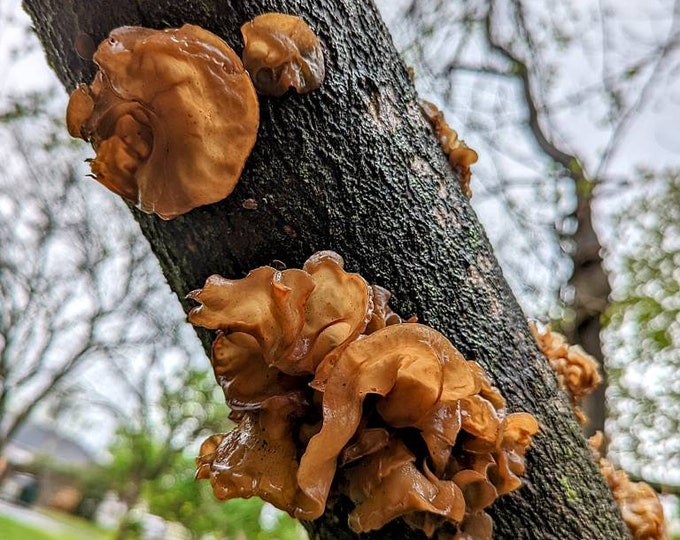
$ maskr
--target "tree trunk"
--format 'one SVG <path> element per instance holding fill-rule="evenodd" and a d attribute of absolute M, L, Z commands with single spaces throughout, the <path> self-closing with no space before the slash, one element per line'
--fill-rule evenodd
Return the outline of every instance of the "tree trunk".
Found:
<path fill-rule="evenodd" d="M 418 106 L 413 87 L 373 3 L 347 0 L 316 1 L 122 0 L 73 0 L 65 10 L 62 0 L 24 0 L 53 67 L 67 88 L 91 79 L 95 66 L 76 57 L 72 43 L 79 32 L 89 33 L 97 43 L 115 26 L 140 25 L 161 28 L 191 22 L 217 33 L 239 52 L 241 48 L 239 25 L 265 11 L 284 11 L 302 16 L 317 31 L 325 47 L 327 77 L 322 89 L 306 96 L 290 95 L 275 99 L 262 98 L 259 138 L 234 194 L 222 202 L 167 222 L 133 210 L 174 291 L 188 309 L 184 294 L 201 286 L 210 273 L 239 278 L 252 268 L 278 260 L 297 267 L 316 250 L 332 249 L 344 256 L 347 268 L 394 292 L 394 309 L 442 331 L 467 357 L 483 363 L 507 398 L 510 410 L 527 410 L 538 416 L 542 429 L 528 455 L 528 476 L 522 490 L 501 498 L 492 510 L 497 538 L 569 538 L 612 539 L 628 537 L 609 491 L 596 468 L 570 408 L 556 388 L 555 379 L 535 346 L 523 315 L 504 280 L 485 235 Z M 313 538 L 359 538 L 346 527 L 347 504 L 338 503 L 316 522 L 306 524 Z M 422 538 L 398 520 L 379 531 L 360 538 Z M 247 198 L 258 202 L 255 210 L 242 206 Z M 202 331 L 202 341 L 208 350 L 212 336 Z"/>
<path fill-rule="evenodd" d="M 569 283 L 574 297 L 568 305 L 573 314 L 573 318 L 563 329 L 569 342 L 580 345 L 599 362 L 603 380 L 596 390 L 583 400 L 583 409 L 588 419 L 585 429 L 587 437 L 598 431 L 604 432 L 606 416 L 605 392 L 606 388 L 606 374 L 600 334 L 602 329 L 601 320 L 608 305 L 611 289 L 601 255 L 602 247 L 592 224 L 592 183 L 582 178 L 576 178 L 574 182 L 577 195 L 577 206 L 575 214 L 577 222 L 577 230 L 571 239 L 574 245 L 572 256 L 573 270 Z M 600 448 L 604 455 L 606 448 Z"/>

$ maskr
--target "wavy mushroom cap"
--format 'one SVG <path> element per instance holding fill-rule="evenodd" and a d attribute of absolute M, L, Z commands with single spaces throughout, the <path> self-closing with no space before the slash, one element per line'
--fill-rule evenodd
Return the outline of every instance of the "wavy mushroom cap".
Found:
<path fill-rule="evenodd" d="M 488 480 L 486 475 L 473 470 L 463 470 L 454 475 L 452 479 L 455 484 L 462 490 L 464 497 L 467 511 L 472 512 L 482 510 L 492 504 L 498 496 L 496 489 Z"/>
<path fill-rule="evenodd" d="M 230 280 L 216 275 L 209 277 L 203 288 L 190 293 L 186 296 L 202 304 L 189 312 L 189 321 L 194 324 L 227 332 L 242 332 L 252 335 L 260 345 L 266 363 L 291 375 L 314 374 L 318 364 L 332 350 L 356 339 L 364 330 L 372 312 L 372 291 L 360 275 L 344 272 L 342 259 L 334 252 L 318 252 L 306 262 L 302 270 L 294 269 L 278 271 L 270 267 L 261 267 L 251 271 L 244 279 Z"/>
<path fill-rule="evenodd" d="M 473 372 L 475 376 L 479 381 L 481 386 L 480 395 L 485 399 L 491 402 L 495 409 L 500 411 L 506 408 L 506 402 L 499 390 L 494 386 L 492 384 L 481 365 L 474 361 L 468 361 L 468 365 Z"/>
<path fill-rule="evenodd" d="M 286 394 L 303 386 L 303 381 L 296 377 L 289 376 L 265 362 L 261 349 L 256 339 L 251 335 L 240 332 L 236 332 L 228 334 L 220 333 L 213 343 L 211 359 L 216 380 L 223 389 L 227 404 L 231 410 L 251 410 L 260 408 L 263 402 L 274 396 Z"/>
<path fill-rule="evenodd" d="M 333 350 L 357 339 L 365 330 L 373 311 L 372 290 L 364 279 L 358 274 L 344 271 L 344 261 L 337 253 L 330 251 L 322 251 L 314 254 L 303 264 L 303 270 L 311 276 L 316 286 L 305 306 L 305 325 L 303 330 L 306 346 L 300 349 L 301 360 L 309 373 L 315 373 L 316 368 L 326 355 Z"/>
<path fill-rule="evenodd" d="M 415 466 L 416 457 L 401 441 L 397 440 L 380 451 L 371 455 L 358 465 L 345 473 L 349 483 L 348 492 L 356 506 L 349 516 L 349 525 L 352 530 L 359 533 L 381 528 L 388 522 L 397 517 L 414 513 L 427 512 L 457 523 L 463 520 L 465 509 L 465 503 L 462 491 L 454 482 L 441 480 L 429 471 L 426 465 L 420 470 Z"/>
<path fill-rule="evenodd" d="M 244 39 L 243 62 L 246 68 L 251 75 L 257 91 L 265 95 L 274 96 L 281 96 L 292 87 L 300 94 L 309 92 L 320 87 L 325 77 L 324 57 L 319 39 L 307 24 L 300 17 L 278 13 L 268 13 L 259 16 L 240 27 Z"/>
<path fill-rule="evenodd" d="M 599 463 L 600 472 L 604 477 L 610 488 L 624 520 L 634 540 L 665 540 L 667 536 L 663 507 L 656 492 L 647 484 L 643 482 L 632 482 L 625 471 L 615 469 L 612 463 L 600 456 L 600 449 L 605 440 L 602 432 L 597 431 L 589 440 L 593 456 Z"/>
<path fill-rule="evenodd" d="M 242 332 L 251 335 L 258 343 L 266 362 L 277 367 L 286 372 L 296 372 L 295 366 L 282 365 L 284 359 L 291 355 L 305 323 L 305 305 L 315 286 L 314 282 L 307 272 L 296 269 L 281 271 L 265 266 L 253 270 L 243 279 L 232 280 L 215 275 L 209 277 L 203 288 L 190 292 L 187 297 L 201 304 L 191 310 L 188 316 L 190 323 L 212 329 L 218 329 L 224 332 Z"/>
<path fill-rule="evenodd" d="M 270 398 L 258 411 L 246 411 L 236 429 L 225 435 L 210 436 L 201 446 L 200 457 L 196 459 L 198 479 L 209 479 L 216 497 L 221 500 L 257 496 L 292 515 L 308 516 L 313 505 L 298 489 L 296 475 L 298 465 L 296 444 L 293 435 L 293 420 L 302 413 L 306 405 L 297 393 Z"/>
<path fill-rule="evenodd" d="M 340 456 L 340 465 L 343 466 L 360 459 L 365 456 L 376 452 L 387 446 L 390 441 L 389 432 L 383 428 L 365 428 L 359 430 L 353 441 L 345 447 Z"/>
<path fill-rule="evenodd" d="M 503 418 L 499 430 L 497 448 L 493 453 L 496 464 L 489 468 L 489 478 L 495 487 L 499 495 L 506 494 L 519 488 L 522 483 L 520 477 L 525 471 L 525 464 L 524 455 L 533 438 L 539 431 L 538 421 L 531 415 L 527 413 L 513 413 Z"/>
<path fill-rule="evenodd" d="M 252 83 L 239 58 L 229 46 L 217 36 L 199 27 L 187 24 L 180 28 L 160 31 L 139 27 L 123 27 L 113 30 L 107 39 L 100 44 L 93 58 L 100 70 L 90 86 L 82 84 L 72 93 L 67 110 L 67 126 L 70 134 L 92 142 L 97 155 L 90 163 L 96 180 L 148 213 L 155 213 L 164 219 L 171 219 L 196 207 L 222 200 L 232 192 L 256 140 L 259 118 L 258 100 Z"/>
<path fill-rule="evenodd" d="M 431 328 L 418 324 L 403 324 L 386 327 L 350 344 L 345 348 L 326 357 L 323 362 L 332 365 L 331 370 L 318 369 L 328 375 L 323 382 L 323 424 L 320 432 L 311 439 L 301 460 L 297 478 L 301 488 L 312 500 L 318 500 L 321 506 L 325 505 L 329 487 L 336 470 L 336 459 L 359 427 L 364 399 L 369 393 L 382 396 L 375 408 L 384 421 L 396 428 L 420 425 L 422 421 L 440 403 L 452 403 L 479 390 L 477 383 L 465 360 L 443 335 Z M 320 383 L 316 379 L 310 385 L 318 390 Z"/>
<path fill-rule="evenodd" d="M 589 420 L 577 405 L 583 397 L 593 392 L 601 382 L 601 377 L 599 373 L 599 365 L 596 359 L 585 351 L 578 345 L 570 345 L 562 334 L 552 331 L 549 324 L 541 331 L 533 322 L 529 322 L 530 329 L 541 351 L 547 358 L 552 369 L 556 375 L 561 388 L 568 394 L 577 417 L 580 423 L 585 424 Z"/>

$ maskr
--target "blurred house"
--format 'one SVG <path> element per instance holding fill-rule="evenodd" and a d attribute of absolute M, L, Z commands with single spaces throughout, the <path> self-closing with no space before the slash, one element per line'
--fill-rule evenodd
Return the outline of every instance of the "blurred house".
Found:
<path fill-rule="evenodd" d="M 77 473 L 95 464 L 95 459 L 86 449 L 75 441 L 64 436 L 51 427 L 34 423 L 25 423 L 8 443 L 3 457 L 6 470 L 0 489 L 0 497 L 27 505 L 35 504 L 71 512 L 77 508 L 82 499 L 82 491 Z"/>

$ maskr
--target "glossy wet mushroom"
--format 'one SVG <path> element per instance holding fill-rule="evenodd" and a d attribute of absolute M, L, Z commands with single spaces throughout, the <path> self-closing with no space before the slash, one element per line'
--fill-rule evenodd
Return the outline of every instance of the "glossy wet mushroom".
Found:
<path fill-rule="evenodd" d="M 370 393 L 380 396 L 375 409 L 385 422 L 394 428 L 417 426 L 440 402 L 452 403 L 479 390 L 465 360 L 442 335 L 430 328 L 419 324 L 402 324 L 389 326 L 352 343 L 343 349 L 328 355 L 322 362 L 331 365 L 330 369 L 320 366 L 321 380 L 318 375 L 310 385 L 323 393 L 323 425 L 319 433 L 311 439 L 301 460 L 297 478 L 301 488 L 311 498 L 325 505 L 329 487 L 336 470 L 336 461 L 341 451 L 354 435 L 361 420 L 364 400 Z"/>
<path fill-rule="evenodd" d="M 367 283 L 357 274 L 344 272 L 342 258 L 329 250 L 311 256 L 301 270 L 293 269 L 278 271 L 271 267 L 261 267 L 252 271 L 244 279 L 230 280 L 217 275 L 209 277 L 203 288 L 190 293 L 187 297 L 201 304 L 189 312 L 189 321 L 193 324 L 229 332 L 243 332 L 252 335 L 260 345 L 264 359 L 269 364 L 290 375 L 314 374 L 318 364 L 332 350 L 356 339 L 364 330 L 372 312 L 372 292 Z"/>
<path fill-rule="evenodd" d="M 424 512 L 445 518 L 455 523 L 462 521 L 465 510 L 464 494 L 454 482 L 438 479 L 424 464 L 422 472 L 416 465 L 416 457 L 401 441 L 396 440 L 381 450 L 367 457 L 362 463 L 345 473 L 349 483 L 348 494 L 356 506 L 349 516 L 349 525 L 352 530 L 359 533 L 378 529 L 397 517 Z"/>
<path fill-rule="evenodd" d="M 171 219 L 194 208 L 222 200 L 232 192 L 256 140 L 259 121 L 258 100 L 252 83 L 239 58 L 229 46 L 217 36 L 197 26 L 187 24 L 178 29 L 156 30 L 140 27 L 123 27 L 115 29 L 98 47 L 93 58 L 99 69 L 91 85 L 80 84 L 72 94 L 67 109 L 67 125 L 70 135 L 92 142 L 97 155 L 90 163 L 93 174 L 99 182 L 148 213 L 155 213 L 164 219 Z"/>
<path fill-rule="evenodd" d="M 505 401 L 478 363 L 466 360 L 444 335 L 422 324 L 405 322 L 388 307 L 389 292 L 345 271 L 343 261 L 336 253 L 325 251 L 310 256 L 301 270 L 260 267 L 241 280 L 211 276 L 204 287 L 187 295 L 200 304 L 189 313 L 190 321 L 219 331 L 213 346 L 213 368 L 238 425 L 230 434 L 207 439 L 198 462 L 200 478 L 210 478 L 218 498 L 258 495 L 297 518 L 313 520 L 322 515 L 334 489 L 349 497 L 356 505 L 349 517 L 350 528 L 358 532 L 373 530 L 398 517 L 430 536 L 446 521 L 459 538 L 490 538 L 491 523 L 484 511 L 499 495 L 520 488 L 525 453 L 539 424 L 527 413 L 507 413 Z"/>
<path fill-rule="evenodd" d="M 274 96 L 284 95 L 291 87 L 301 94 L 309 92 L 319 88 L 325 78 L 325 70 L 323 53 L 319 39 L 309 26 L 300 17 L 279 13 L 266 13 L 243 25 L 241 30 L 244 41 L 243 62 L 246 68 L 251 75 L 257 91 L 265 95 Z"/>
<path fill-rule="evenodd" d="M 656 492 L 647 484 L 643 482 L 632 482 L 625 471 L 616 469 L 611 462 L 600 456 L 600 448 L 604 441 L 602 433 L 598 432 L 589 439 L 594 457 L 598 463 L 601 472 L 610 488 L 624 520 L 634 540 L 663 540 L 667 538 L 667 533 L 663 507 Z"/>
<path fill-rule="evenodd" d="M 318 517 L 316 508 L 298 488 L 296 480 L 297 463 L 297 450 L 292 427 L 296 418 L 302 415 L 307 404 L 298 392 L 269 398 L 258 411 L 249 411 L 244 414 L 238 426 L 228 434 L 211 436 L 203 443 L 197 461 L 197 478 L 210 480 L 216 498 L 224 500 L 257 496 L 279 508 L 303 519 Z"/>

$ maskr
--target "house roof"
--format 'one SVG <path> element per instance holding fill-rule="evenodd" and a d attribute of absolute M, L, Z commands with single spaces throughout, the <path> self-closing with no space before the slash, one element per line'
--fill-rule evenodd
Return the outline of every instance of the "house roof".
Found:
<path fill-rule="evenodd" d="M 41 456 L 46 456 L 55 462 L 75 466 L 92 464 L 95 460 L 91 454 L 77 442 L 62 435 L 50 427 L 33 423 L 26 423 L 21 427 L 10 441 L 6 450 L 6 457 L 10 462 L 27 463 Z"/>

